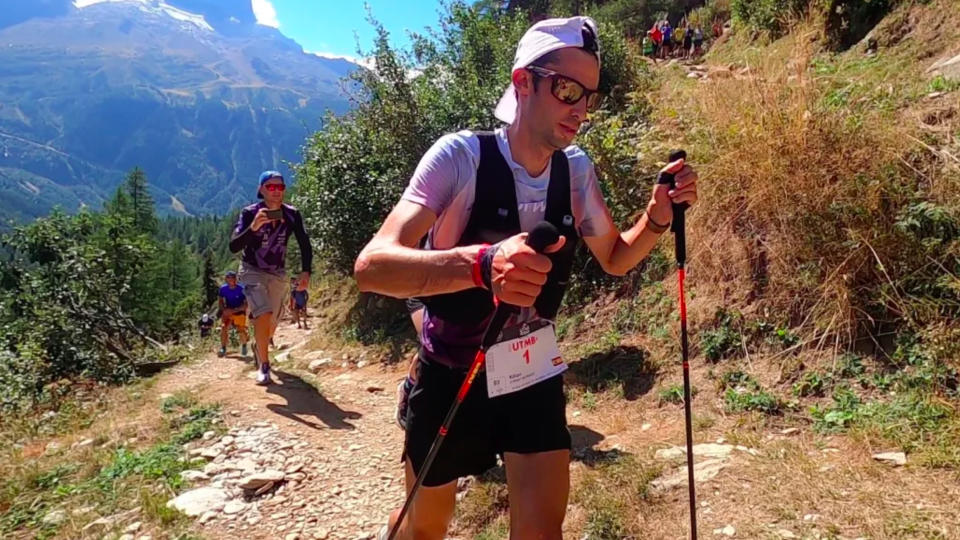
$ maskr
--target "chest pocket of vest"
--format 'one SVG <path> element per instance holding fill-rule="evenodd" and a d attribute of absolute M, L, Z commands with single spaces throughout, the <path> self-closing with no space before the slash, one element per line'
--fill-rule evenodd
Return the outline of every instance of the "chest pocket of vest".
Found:
<path fill-rule="evenodd" d="M 500 151 L 495 133 L 477 132 L 481 150 L 476 179 L 474 204 L 466 226 L 456 246 L 496 243 L 521 232 L 513 173 Z M 553 295 L 542 294 L 538 299 L 537 310 L 547 318 L 555 317 L 569 275 L 574 253 L 579 240 L 571 211 L 569 165 L 565 153 L 557 150 L 552 157 L 545 215 L 545 219 L 552 223 L 567 237 L 565 247 L 558 253 L 551 255 L 554 265 L 544 289 L 554 288 Z M 492 292 L 476 287 L 467 290 L 421 298 L 431 315 L 456 324 L 482 324 L 495 310 Z M 556 289 L 554 279 L 561 284 L 558 295 Z M 555 296 L 557 301 L 547 300 Z"/>

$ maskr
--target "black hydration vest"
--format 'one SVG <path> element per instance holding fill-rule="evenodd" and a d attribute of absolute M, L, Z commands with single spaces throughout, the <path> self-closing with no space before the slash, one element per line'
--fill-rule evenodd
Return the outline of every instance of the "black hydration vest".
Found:
<path fill-rule="evenodd" d="M 489 132 L 478 132 L 480 155 L 475 186 L 475 197 L 469 220 L 456 246 L 493 244 L 521 232 L 515 182 L 512 170 L 499 150 L 496 134 Z M 544 219 L 554 225 L 566 239 L 563 249 L 550 255 L 553 266 L 535 304 L 539 316 L 548 319 L 555 317 L 567 284 L 576 248 L 580 239 L 576 229 L 571 207 L 570 173 L 568 160 L 563 151 L 557 150 L 552 157 Z M 430 314 L 454 324 L 481 324 L 491 316 L 495 308 L 492 293 L 484 288 L 476 287 L 465 290 L 419 298 L 427 307 Z"/>

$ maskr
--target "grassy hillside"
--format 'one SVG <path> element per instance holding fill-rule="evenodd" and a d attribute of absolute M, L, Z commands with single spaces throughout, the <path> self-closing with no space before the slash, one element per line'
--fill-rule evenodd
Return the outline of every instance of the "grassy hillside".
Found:
<path fill-rule="evenodd" d="M 701 535 L 718 534 L 727 523 L 743 538 L 951 538 L 960 533 L 950 510 L 960 458 L 958 311 L 960 307 L 960 77 L 930 67 L 960 53 L 960 2 L 948 0 L 898 6 L 858 43 L 838 53 L 826 19 L 816 11 L 786 22 L 780 39 L 737 21 L 700 66 L 659 65 L 653 90 L 631 99 L 650 103 L 650 129 L 625 123 L 622 130 L 637 135 L 633 145 L 639 169 L 653 169 L 668 148 L 685 147 L 701 175 L 701 202 L 690 215 L 689 303 L 694 347 L 695 442 L 725 441 L 760 449 L 765 456 L 701 489 Z M 576 457 L 569 529 L 589 538 L 676 538 L 686 533 L 685 493 L 657 491 L 650 482 L 667 471 L 653 450 L 683 441 L 675 277 L 656 264 L 586 306 L 568 310 L 560 323 L 565 355 L 572 362 L 567 394 L 575 412 L 571 424 L 598 423 L 606 428 L 597 452 Z M 502 483 L 492 476 L 469 495 L 460 520 L 483 538 L 500 538 L 506 529 L 506 515 L 490 508 L 506 502 Z M 870 458 L 883 451 L 904 451 L 909 469 L 896 475 Z M 664 238 L 661 257 L 669 258 L 671 239 Z M 931 489 L 935 477 L 947 482 Z"/>

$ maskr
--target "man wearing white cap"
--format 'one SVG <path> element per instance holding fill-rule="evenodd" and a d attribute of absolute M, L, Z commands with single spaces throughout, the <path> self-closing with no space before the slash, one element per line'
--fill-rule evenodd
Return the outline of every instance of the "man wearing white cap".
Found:
<path fill-rule="evenodd" d="M 682 160 L 668 164 L 665 170 L 676 175 L 676 189 L 657 184 L 645 213 L 629 230 L 619 232 L 604 202 L 591 161 L 583 151 L 571 143 L 596 100 L 600 74 L 600 53 L 595 22 L 586 16 L 539 21 L 526 32 L 518 46 L 511 81 L 494 112 L 507 126 L 490 133 L 463 131 L 442 137 L 424 155 L 401 199 L 355 262 L 355 275 L 360 289 L 402 298 L 418 297 L 426 304 L 416 376 L 407 407 L 404 458 L 408 490 L 422 467 L 432 442 L 464 378 L 498 301 L 525 308 L 506 323 L 498 343 L 488 350 L 485 367 L 466 396 L 396 538 L 443 539 L 454 512 L 457 478 L 480 473 L 495 465 L 498 454 L 505 462 L 510 500 L 510 538 L 560 539 L 569 490 L 570 435 L 566 423 L 562 373 L 566 366 L 559 357 L 553 326 L 538 297 L 553 283 L 553 262 L 569 258 L 581 237 L 607 273 L 623 275 L 645 258 L 672 220 L 671 203 L 696 202 L 696 175 Z M 525 244 L 527 232 L 544 219 L 556 225 L 563 236 L 540 255 Z M 400 510 L 391 513 L 389 527 L 394 525 Z"/>

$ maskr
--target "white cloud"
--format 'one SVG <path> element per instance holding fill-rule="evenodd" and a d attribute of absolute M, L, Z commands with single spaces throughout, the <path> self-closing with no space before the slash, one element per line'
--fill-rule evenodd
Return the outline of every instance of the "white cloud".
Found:
<path fill-rule="evenodd" d="M 305 50 L 305 53 L 324 58 L 337 59 L 342 59 L 358 65 L 372 69 L 376 60 L 372 57 L 366 58 L 358 58 L 354 56 L 333 53 L 309 51 Z"/>
<path fill-rule="evenodd" d="M 276 9 L 269 0 L 252 0 L 252 8 L 258 24 L 275 28 L 280 28 L 280 23 L 277 17 Z"/>

